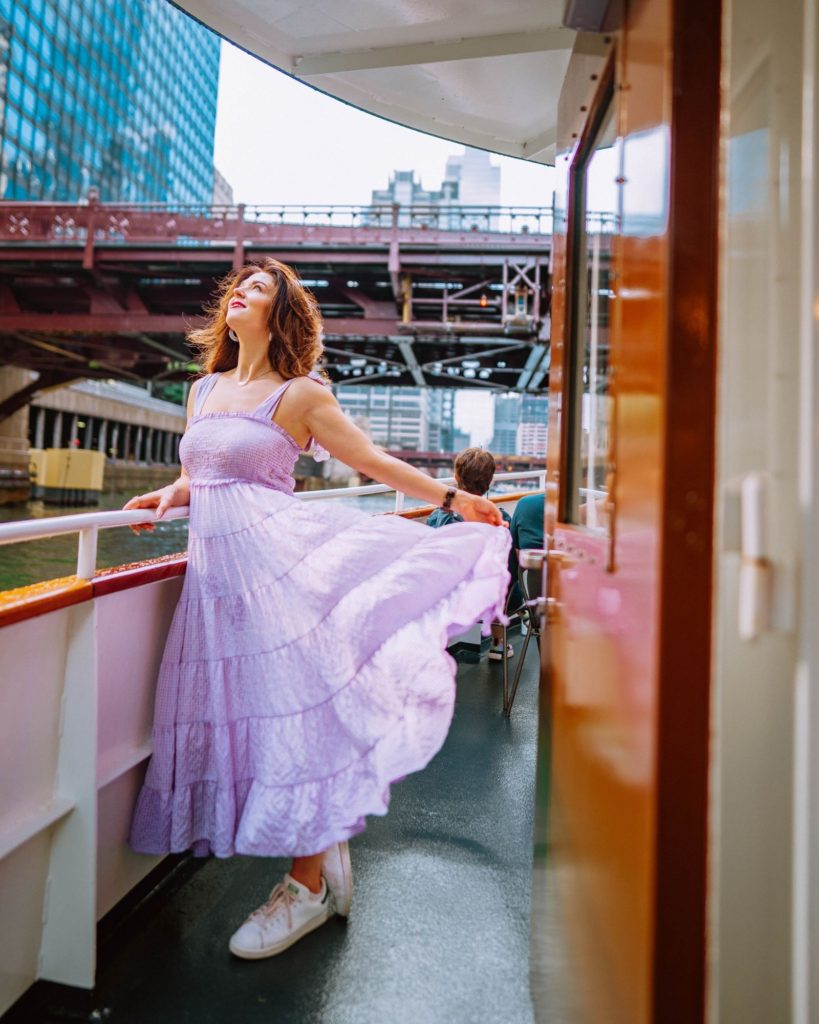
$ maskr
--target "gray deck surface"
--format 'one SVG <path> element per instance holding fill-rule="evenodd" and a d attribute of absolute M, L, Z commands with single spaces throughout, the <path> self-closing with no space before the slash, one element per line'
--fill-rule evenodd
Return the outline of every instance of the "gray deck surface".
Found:
<path fill-rule="evenodd" d="M 389 815 L 371 819 L 366 831 L 351 842 L 355 888 L 352 912 L 347 923 L 336 917 L 278 957 L 254 962 L 237 961 L 227 950 L 228 937 L 280 877 L 287 861 L 239 857 L 224 861 L 211 860 L 157 907 L 148 923 L 117 943 L 114 953 L 103 957 L 95 1003 L 112 1024 L 257 1024 L 533 1024 L 529 988 L 529 933 L 538 675 L 537 651 L 532 643 L 510 722 L 501 715 L 501 666 L 495 663 L 463 664 L 459 668 L 457 709 L 447 743 L 428 768 L 394 787 Z"/>

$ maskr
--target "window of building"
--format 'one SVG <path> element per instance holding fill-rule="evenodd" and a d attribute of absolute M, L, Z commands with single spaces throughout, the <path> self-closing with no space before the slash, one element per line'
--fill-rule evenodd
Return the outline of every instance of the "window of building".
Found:
<path fill-rule="evenodd" d="M 24 87 L 22 94 L 22 103 L 21 103 L 24 113 L 32 117 L 35 115 L 36 107 L 36 94 L 30 87 Z"/>
<path fill-rule="evenodd" d="M 21 116 L 19 124 L 19 133 L 18 137 L 22 148 L 30 151 L 33 144 L 34 136 L 34 128 L 31 122 Z"/>
<path fill-rule="evenodd" d="M 22 97 L 23 86 L 21 78 L 14 72 L 10 72 L 7 81 L 7 92 L 9 99 L 16 104 L 20 104 Z"/>
<path fill-rule="evenodd" d="M 5 133 L 9 139 L 19 140 L 20 120 L 18 111 L 13 106 L 8 106 L 6 110 Z"/>
<path fill-rule="evenodd" d="M 28 28 L 28 45 L 33 50 L 39 52 L 43 38 L 42 33 L 33 20 L 29 19 Z"/>
<path fill-rule="evenodd" d="M 25 62 L 26 56 L 25 49 L 19 41 L 13 40 L 11 50 L 10 66 L 19 72 L 22 77 L 25 77 Z"/>

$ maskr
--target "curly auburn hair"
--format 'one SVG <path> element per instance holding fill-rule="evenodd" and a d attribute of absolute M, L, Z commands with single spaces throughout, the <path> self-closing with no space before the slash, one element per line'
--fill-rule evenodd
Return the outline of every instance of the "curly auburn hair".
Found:
<path fill-rule="evenodd" d="M 491 453 L 481 448 L 472 447 L 463 450 L 456 457 L 454 464 L 454 469 L 456 480 L 463 489 L 473 494 L 482 495 L 488 491 L 496 470 L 495 459 Z"/>
<path fill-rule="evenodd" d="M 202 327 L 189 329 L 187 337 L 205 374 L 226 371 L 237 366 L 239 347 L 230 337 L 226 316 L 233 289 L 252 274 L 264 271 L 274 279 L 275 287 L 268 322 L 271 338 L 268 350 L 268 358 L 272 368 L 284 379 L 306 375 L 315 370 L 323 351 L 321 336 L 322 320 L 317 299 L 302 284 L 294 269 L 270 256 L 231 272 L 219 281 L 212 303 L 205 308 L 206 322 Z"/>

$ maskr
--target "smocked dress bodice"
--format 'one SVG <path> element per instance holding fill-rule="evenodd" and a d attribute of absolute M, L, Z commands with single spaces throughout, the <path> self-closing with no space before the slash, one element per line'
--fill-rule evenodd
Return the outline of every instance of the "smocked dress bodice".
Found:
<path fill-rule="evenodd" d="M 294 489 L 293 472 L 299 455 L 309 453 L 318 461 L 329 456 L 313 439 L 303 451 L 293 437 L 272 418 L 292 380 L 286 381 L 251 412 L 222 411 L 201 413 L 207 399 L 220 375 L 215 373 L 202 378 L 197 386 L 193 415 L 180 444 L 180 460 L 189 476 L 192 488 L 241 482 L 257 483 L 291 495 Z"/>

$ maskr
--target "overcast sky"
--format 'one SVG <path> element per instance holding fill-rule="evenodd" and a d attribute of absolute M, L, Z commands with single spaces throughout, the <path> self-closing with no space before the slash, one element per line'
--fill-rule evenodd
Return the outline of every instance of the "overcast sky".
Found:
<path fill-rule="evenodd" d="M 251 204 L 369 204 L 372 190 L 386 187 L 392 172 L 413 169 L 425 188 L 439 188 L 448 155 L 463 152 L 463 146 L 409 129 L 361 111 L 325 95 L 223 42 L 215 141 L 215 164 L 234 189 L 235 201 Z M 554 169 L 502 156 L 492 157 L 501 168 L 501 205 L 551 206 Z M 487 444 L 493 431 L 491 395 L 461 390 L 456 403 L 456 424 L 470 433 L 474 444 Z"/>
<path fill-rule="evenodd" d="M 373 189 L 386 187 L 391 173 L 397 169 L 414 169 L 427 189 L 440 186 L 447 156 L 464 151 L 462 146 L 409 129 L 364 112 L 325 95 L 223 42 L 216 125 L 215 164 L 234 188 L 237 203 L 369 204 Z M 553 169 L 497 155 L 492 159 L 501 166 L 501 204 L 551 206 Z"/>

